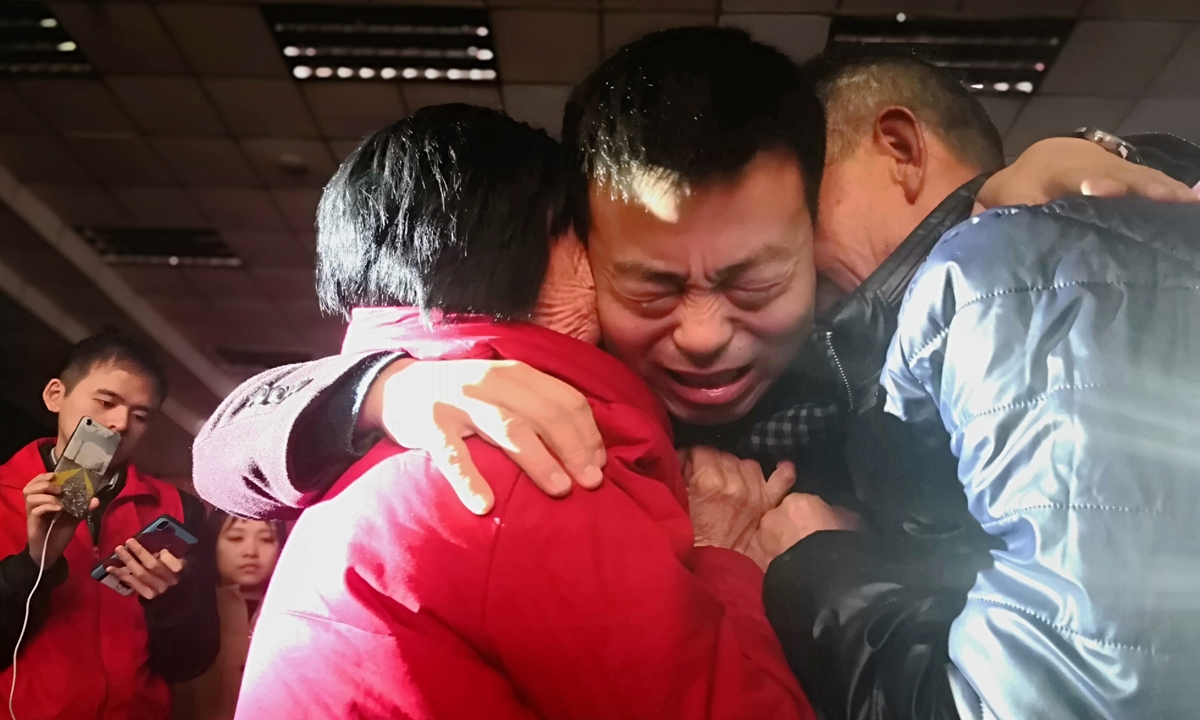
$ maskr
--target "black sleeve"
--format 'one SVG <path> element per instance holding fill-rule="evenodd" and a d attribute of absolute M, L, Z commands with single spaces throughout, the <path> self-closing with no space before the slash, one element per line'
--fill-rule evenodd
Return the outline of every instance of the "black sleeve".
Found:
<path fill-rule="evenodd" d="M 836 531 L 812 534 L 770 564 L 764 587 L 764 603 L 769 619 L 780 638 L 788 661 L 812 702 L 827 720 L 959 720 L 947 672 L 949 628 L 965 604 L 966 589 L 941 582 L 942 567 L 953 559 L 904 550 L 894 542 L 863 533 Z"/>
<path fill-rule="evenodd" d="M 149 633 L 151 669 L 170 683 L 184 682 L 203 674 L 213 663 L 219 650 L 220 624 L 217 609 L 217 572 L 215 558 L 215 543 L 209 532 L 204 507 L 195 497 L 180 491 L 184 512 L 183 525 L 200 540 L 186 558 L 186 567 L 178 584 L 154 600 L 142 602 Z"/>
<path fill-rule="evenodd" d="M 1126 136 L 1121 139 L 1137 148 L 1140 163 L 1157 170 L 1191 187 L 1195 187 L 1200 181 L 1200 146 L 1173 135 L 1165 133 L 1148 133 Z"/>
<path fill-rule="evenodd" d="M 0 631 L 0 671 L 11 665 L 14 650 L 25 619 L 26 604 L 37 580 L 39 568 L 26 549 L 16 554 L 0 559 Z M 52 567 L 46 568 L 29 605 L 30 616 L 22 644 L 27 645 L 31 637 L 36 634 L 47 618 L 52 590 L 68 578 L 67 560 L 61 557 Z"/>
<path fill-rule="evenodd" d="M 765 580 L 764 603 L 795 673 L 828 720 L 870 718 L 874 720 L 945 720 L 958 718 L 947 671 L 949 629 L 961 610 L 979 571 L 991 564 L 994 541 L 970 514 L 947 436 L 932 429 L 917 430 L 884 411 L 881 402 L 848 418 L 845 457 L 871 529 L 867 532 L 821 532 L 808 537 L 771 563 Z"/>
<path fill-rule="evenodd" d="M 373 353 L 358 355 L 339 355 L 266 371 L 242 384 L 221 403 L 193 442 L 193 482 L 198 493 L 215 506 L 240 517 L 269 520 L 291 520 L 316 499 L 379 438 L 356 435 L 357 416 L 369 385 L 390 362 L 404 356 L 397 353 Z"/>

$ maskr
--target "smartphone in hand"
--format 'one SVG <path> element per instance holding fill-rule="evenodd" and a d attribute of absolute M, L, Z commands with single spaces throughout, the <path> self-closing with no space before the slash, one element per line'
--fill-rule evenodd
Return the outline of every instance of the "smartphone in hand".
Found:
<path fill-rule="evenodd" d="M 54 469 L 54 483 L 63 489 L 60 498 L 65 512 L 77 519 L 82 519 L 86 514 L 97 489 L 107 481 L 105 476 L 121 439 L 119 434 L 105 427 L 86 415 L 79 422 Z"/>
<path fill-rule="evenodd" d="M 185 528 L 182 523 L 169 515 L 161 515 L 134 537 L 149 553 L 156 555 L 165 549 L 174 556 L 181 559 L 198 543 L 198 539 Z M 91 574 L 92 578 L 125 596 L 132 595 L 134 591 L 108 572 L 109 567 L 119 568 L 125 565 L 124 561 L 115 553 L 95 566 Z"/>

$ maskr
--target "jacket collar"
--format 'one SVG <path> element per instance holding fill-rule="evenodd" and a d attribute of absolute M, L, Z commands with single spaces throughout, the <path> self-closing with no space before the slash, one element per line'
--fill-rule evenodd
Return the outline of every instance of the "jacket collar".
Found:
<path fill-rule="evenodd" d="M 432 324 L 425 323 L 416 308 L 355 308 L 343 343 L 342 354 L 387 351 L 401 351 L 417 359 L 498 359 L 517 360 L 565 382 L 591 398 L 635 407 L 652 416 L 670 433 L 670 421 L 664 409 L 644 382 L 616 359 L 596 347 L 559 333 L 526 322 L 499 322 L 480 316 L 461 317 Z"/>
<path fill-rule="evenodd" d="M 829 392 L 840 398 L 845 411 L 860 411 L 874 406 L 880 374 L 891 339 L 896 330 L 898 314 L 907 289 L 919 268 L 942 236 L 953 227 L 970 217 L 977 194 L 990 175 L 985 174 L 977 177 L 960 187 L 934 209 L 863 283 L 817 321 L 813 342 L 807 345 L 800 362 L 820 378 Z"/>
<path fill-rule="evenodd" d="M 906 290 L 919 268 L 942 236 L 952 228 L 970 217 L 978 193 L 991 174 L 987 173 L 976 177 L 953 192 L 935 208 L 859 287 L 833 309 L 832 316 L 836 318 L 843 306 L 853 301 L 855 296 L 879 299 L 898 310 Z"/>

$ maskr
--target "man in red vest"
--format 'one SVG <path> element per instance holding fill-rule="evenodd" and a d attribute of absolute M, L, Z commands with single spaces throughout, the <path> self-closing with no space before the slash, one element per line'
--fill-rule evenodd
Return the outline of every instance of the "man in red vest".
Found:
<path fill-rule="evenodd" d="M 0 686 L 7 697 L 17 676 L 10 707 L 16 719 L 164 720 L 171 714 L 167 682 L 179 682 L 200 675 L 214 660 L 220 643 L 211 542 L 205 542 L 204 508 L 199 501 L 168 484 L 139 473 L 129 460 L 166 395 L 166 376 L 150 349 L 125 336 L 106 334 L 85 339 L 73 347 L 64 369 L 42 392 L 46 407 L 57 416 L 57 437 L 31 442 L 0 468 Z M 65 514 L 51 472 L 79 422 L 85 415 L 122 436 L 106 478 L 83 519 Z M 132 538 L 163 513 L 180 520 L 201 541 L 185 561 L 168 553 L 151 554 Z M 90 578 L 93 567 L 116 550 L 126 565 L 114 574 L 135 593 L 126 597 Z"/>

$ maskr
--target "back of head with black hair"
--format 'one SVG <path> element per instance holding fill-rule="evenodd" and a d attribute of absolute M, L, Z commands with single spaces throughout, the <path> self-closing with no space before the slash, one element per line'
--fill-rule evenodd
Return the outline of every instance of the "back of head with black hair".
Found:
<path fill-rule="evenodd" d="M 982 105 L 953 74 L 912 55 L 895 54 L 831 59 L 819 56 L 802 66 L 805 74 L 813 80 L 825 108 L 828 124 L 827 161 L 833 163 L 850 156 L 869 133 L 878 114 L 890 105 L 908 108 L 921 123 L 931 130 L 959 160 L 985 173 L 1001 169 L 1005 163 L 1002 138 Z"/>
<path fill-rule="evenodd" d="M 71 392 L 78 383 L 97 367 L 116 365 L 145 376 L 153 382 L 159 404 L 165 399 L 168 387 L 166 375 L 153 350 L 145 344 L 124 334 L 113 332 L 108 332 L 85 338 L 70 348 L 67 359 L 58 377 L 63 384 L 67 393 Z"/>
<path fill-rule="evenodd" d="M 562 136 L 569 177 L 569 204 L 578 235 L 585 239 L 590 223 L 587 187 L 594 180 L 625 199 L 639 197 L 639 185 L 647 181 L 683 192 L 690 186 L 731 179 L 763 151 L 780 150 L 794 155 L 801 169 L 809 209 L 815 219 L 824 155 L 825 119 L 812 87 L 793 61 L 776 49 L 753 40 L 743 30 L 715 27 L 687 27 L 655 32 L 622 47 L 575 88 L 565 109 Z"/>
<path fill-rule="evenodd" d="M 346 315 L 355 307 L 410 306 L 447 315 L 480 314 L 502 319 L 524 318 L 534 308 L 546 270 L 552 238 L 564 229 L 558 144 L 548 135 L 492 109 L 461 104 L 426 107 L 370 136 L 345 160 L 326 187 L 318 209 L 317 287 L 323 309 Z"/>

